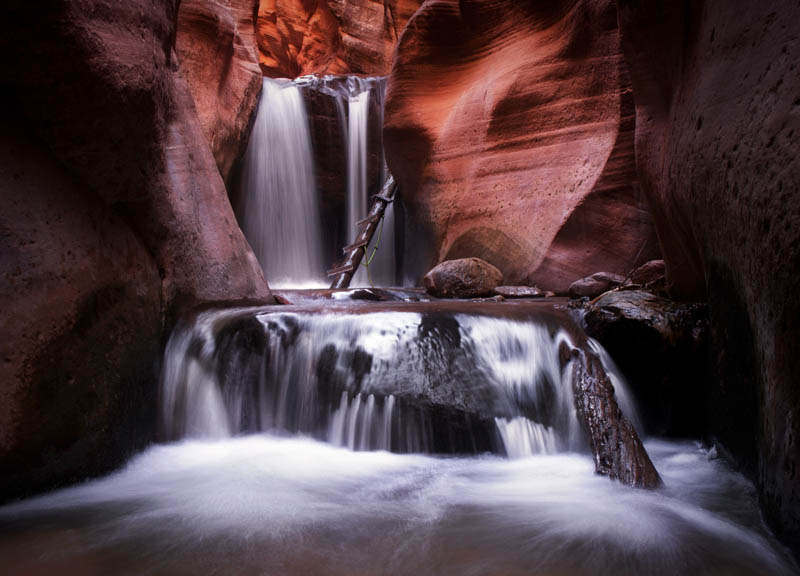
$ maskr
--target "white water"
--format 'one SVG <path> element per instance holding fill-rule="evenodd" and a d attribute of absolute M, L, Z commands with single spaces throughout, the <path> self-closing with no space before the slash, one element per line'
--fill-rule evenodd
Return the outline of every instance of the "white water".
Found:
<path fill-rule="evenodd" d="M 401 452 L 478 452 L 490 450 L 516 457 L 587 448 L 575 411 L 572 390 L 573 364 L 560 365 L 559 346 L 573 347 L 566 330 L 537 320 L 516 320 L 478 315 L 400 311 L 323 314 L 250 310 L 205 311 L 192 325 L 175 331 L 167 346 L 162 377 L 162 421 L 169 437 L 227 437 L 244 432 L 278 430 L 303 432 L 355 450 L 393 450 Z M 454 430 L 440 419 L 442 408 L 459 422 Z M 236 334 L 246 334 L 245 341 L 264 340 L 255 347 L 235 344 Z M 613 381 L 619 397 L 629 397 L 623 380 L 618 377 Z M 633 403 L 623 405 L 623 412 L 638 421 Z"/>
<path fill-rule="evenodd" d="M 237 215 L 245 235 L 254 251 L 272 287 L 325 286 L 320 221 L 308 119 L 300 89 L 291 82 L 264 78 L 262 92 L 255 121 L 243 162 L 242 187 L 237 207 Z"/>
<path fill-rule="evenodd" d="M 0 508 L 0 552 L 4 574 L 173 574 L 456 575 L 508 574 L 512 575 L 611 576 L 791 575 L 796 570 L 762 525 L 752 486 L 720 460 L 710 460 L 705 451 L 690 443 L 651 442 L 646 445 L 666 484 L 657 491 L 633 490 L 593 474 L 592 457 L 578 454 L 542 455 L 513 461 L 496 457 L 446 458 L 378 452 L 355 452 L 307 439 L 259 435 L 213 442 L 194 441 L 153 447 L 110 477 Z"/>
<path fill-rule="evenodd" d="M 355 76 L 343 77 L 327 76 L 321 77 L 307 76 L 297 80 L 298 85 L 322 92 L 334 98 L 346 153 L 346 168 L 347 183 L 345 209 L 345 237 L 341 242 L 342 247 L 353 242 L 361 229 L 355 223 L 367 215 L 370 196 L 379 192 L 388 175 L 383 155 L 382 134 L 386 77 L 363 78 Z M 394 205 L 388 205 L 381 228 L 378 249 L 370 265 L 369 276 L 363 264 L 351 282 L 351 286 L 358 287 L 368 286 L 370 276 L 375 286 L 395 286 L 397 277 L 395 251 L 395 228 Z M 369 175 L 371 170 L 379 172 L 378 182 L 370 188 Z M 376 233 L 369 247 L 368 254 L 372 254 L 379 237 Z M 377 134 L 378 141 L 370 141 L 370 136 Z"/>

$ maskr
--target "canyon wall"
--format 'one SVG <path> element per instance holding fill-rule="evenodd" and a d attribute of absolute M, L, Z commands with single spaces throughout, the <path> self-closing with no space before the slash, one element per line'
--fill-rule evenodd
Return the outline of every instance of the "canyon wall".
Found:
<path fill-rule="evenodd" d="M 308 74 L 339 74 L 386 75 L 390 70 L 396 42 L 407 22 L 421 4 L 421 0 L 261 0 L 258 12 L 258 42 L 261 67 L 265 76 L 293 78 Z"/>
<path fill-rule="evenodd" d="M 258 101 L 262 77 L 256 40 L 256 18 L 259 0 L 227 0 L 223 2 L 210 2 L 206 0 L 182 0 L 179 7 L 176 40 L 176 49 L 182 73 L 190 88 L 201 126 L 210 145 L 223 179 L 227 181 L 235 161 L 243 154 L 247 144 L 250 121 Z"/>
<path fill-rule="evenodd" d="M 648 210 L 637 189 L 634 155 L 634 104 L 627 69 L 621 52 L 615 3 L 604 0 L 575 0 L 550 3 L 503 0 L 438 0 L 426 2 L 410 21 L 400 41 L 389 82 L 384 127 L 387 162 L 398 181 L 409 222 L 408 260 L 417 276 L 438 261 L 475 255 L 500 268 L 509 284 L 534 284 L 563 293 L 572 281 L 599 270 L 623 274 L 660 252 Z"/>
<path fill-rule="evenodd" d="M 9 0 L 0 10 L 6 22 L 14 22 L 0 40 L 3 117 L 0 139 L 4 154 L 0 169 L 4 205 L 0 226 L 3 313 L 0 328 L 2 361 L 0 390 L 0 501 L 111 469 L 133 450 L 152 440 L 155 429 L 156 392 L 162 339 L 180 314 L 194 305 L 217 300 L 272 299 L 258 264 L 236 223 L 216 161 L 174 48 L 178 3 L 49 0 L 45 5 Z"/>
<path fill-rule="evenodd" d="M 642 187 L 650 202 L 667 266 L 670 289 L 674 295 L 687 298 L 707 298 L 711 317 L 714 378 L 709 402 L 712 430 L 756 482 L 763 510 L 772 528 L 798 552 L 800 548 L 800 345 L 797 338 L 800 284 L 800 147 L 800 4 L 794 1 L 754 2 L 656 0 L 649 2 L 620 0 L 620 23 L 625 54 L 631 70 L 637 109 L 636 153 Z"/>

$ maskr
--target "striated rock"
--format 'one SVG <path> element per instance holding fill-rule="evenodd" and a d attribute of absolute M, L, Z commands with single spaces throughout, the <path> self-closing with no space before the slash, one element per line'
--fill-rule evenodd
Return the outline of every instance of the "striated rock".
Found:
<path fill-rule="evenodd" d="M 256 108 L 262 78 L 255 32 L 258 0 L 227 0 L 223 2 L 211 2 L 207 0 L 182 0 L 180 4 L 175 45 L 182 73 L 189 85 L 194 101 L 199 120 L 223 178 L 227 180 L 234 162 L 246 149 L 249 121 Z"/>
<path fill-rule="evenodd" d="M 546 293 L 536 287 L 526 286 L 498 286 L 494 289 L 494 293 L 505 298 L 538 298 L 545 297 Z"/>
<path fill-rule="evenodd" d="M 655 488 L 662 484 L 660 477 L 634 428 L 621 412 L 615 398 L 613 386 L 608 377 L 599 358 L 590 352 L 579 353 L 574 363 L 573 387 L 578 418 L 582 421 L 594 456 L 596 472 L 631 486 L 641 488 Z"/>
<path fill-rule="evenodd" d="M 308 74 L 347 74 L 386 75 L 390 70 L 393 52 L 398 38 L 406 23 L 421 4 L 422 0 L 261 0 L 258 11 L 258 40 L 261 67 L 265 76 L 291 78 Z"/>
<path fill-rule="evenodd" d="M 475 298 L 492 295 L 495 289 L 503 280 L 503 275 L 497 268 L 486 262 L 477 258 L 466 258 L 457 260 L 442 262 L 427 273 L 423 280 L 426 291 L 432 295 L 445 298 Z"/>
<path fill-rule="evenodd" d="M 223 183 L 174 53 L 177 3 L 89 1 L 52 3 L 47 8 L 13 0 L 2 5 L 3 20 L 15 23 L 0 40 L 3 110 L 15 120 L 14 126 L 3 124 L 2 141 L 9 159 L 0 172 L 0 181 L 10 197 L 0 233 L 6 310 L 0 329 L 5 364 L 0 382 L 0 459 L 2 500 L 108 470 L 155 435 L 154 414 L 161 335 L 184 310 L 199 303 L 218 300 L 272 299 L 259 267 L 234 218 Z"/>
<path fill-rule="evenodd" d="M 707 309 L 705 305 L 675 302 L 640 290 L 608 292 L 587 306 L 584 317 L 587 333 L 603 345 L 630 382 L 650 433 L 683 437 L 698 436 L 705 432 L 709 375 L 707 368 Z"/>
<path fill-rule="evenodd" d="M 796 334 L 800 312 L 800 204 L 800 78 L 798 64 L 800 6 L 795 2 L 757 2 L 709 0 L 698 4 L 664 0 L 649 3 L 620 0 L 620 19 L 625 53 L 631 72 L 637 107 L 637 160 L 642 189 L 648 198 L 659 232 L 671 294 L 681 298 L 707 298 L 710 313 L 713 380 L 711 420 L 712 431 L 756 482 L 767 522 L 800 555 L 800 386 L 800 342 Z"/>
<path fill-rule="evenodd" d="M 635 266 L 638 253 L 642 262 L 657 256 L 658 248 L 647 207 L 637 191 L 634 155 L 634 104 L 627 71 L 620 49 L 615 3 L 603 0 L 545 2 L 500 0 L 440 0 L 426 2 L 409 23 L 401 39 L 389 81 L 384 129 L 387 161 L 399 184 L 409 217 L 407 261 L 417 258 L 417 272 L 423 272 L 438 261 L 476 255 L 500 268 L 508 283 L 530 284 L 565 294 L 571 282 L 600 269 L 624 275 Z"/>
<path fill-rule="evenodd" d="M 606 272 L 598 272 L 594 274 L 576 281 L 569 286 L 569 296 L 572 298 L 580 298 L 584 297 L 593 298 L 621 285 L 625 282 L 625 278 L 619 275 Z"/>

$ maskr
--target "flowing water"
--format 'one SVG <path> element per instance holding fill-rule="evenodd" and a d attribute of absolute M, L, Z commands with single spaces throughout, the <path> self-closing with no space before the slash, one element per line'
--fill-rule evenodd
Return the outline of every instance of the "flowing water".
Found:
<path fill-rule="evenodd" d="M 244 232 L 272 286 L 324 285 L 322 242 L 309 125 L 304 102 L 299 88 L 291 82 L 264 78 L 261 97 L 242 167 L 242 188 L 237 208 L 237 214 Z"/>
<path fill-rule="evenodd" d="M 589 343 L 566 311 L 545 304 L 373 303 L 332 303 L 203 312 L 176 329 L 167 347 L 162 377 L 162 424 L 171 443 L 153 446 L 111 476 L 0 508 L 0 552 L 4 573 L 138 574 L 489 575 L 796 575 L 796 567 L 763 525 L 752 485 L 724 461 L 694 442 L 651 440 L 645 444 L 665 484 L 653 491 L 632 489 L 596 475 L 572 405 L 570 350 L 598 354 L 609 371 L 616 370 L 599 343 Z M 618 398 L 631 397 L 620 373 L 611 374 Z M 636 419 L 633 402 L 621 402 L 629 418 Z"/>
<path fill-rule="evenodd" d="M 330 76 L 307 76 L 296 79 L 296 84 L 305 90 L 317 91 L 332 98 L 336 107 L 339 132 L 342 136 L 342 146 L 346 154 L 346 161 L 342 169 L 346 175 L 345 208 L 345 234 L 337 243 L 342 247 L 354 241 L 360 230 L 356 223 L 367 215 L 370 197 L 378 192 L 388 176 L 383 150 L 382 133 L 386 77 Z M 386 211 L 380 234 L 374 237 L 369 247 L 368 254 L 376 253 L 369 267 L 369 275 L 363 265 L 351 282 L 351 286 L 368 286 L 371 280 L 377 286 L 395 286 L 399 275 L 395 255 L 395 229 L 394 206 L 390 205 Z M 377 252 L 375 247 L 379 240 Z"/>

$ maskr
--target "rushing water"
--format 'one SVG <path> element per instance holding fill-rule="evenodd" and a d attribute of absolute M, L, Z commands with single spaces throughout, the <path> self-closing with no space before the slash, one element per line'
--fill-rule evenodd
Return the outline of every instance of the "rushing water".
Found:
<path fill-rule="evenodd" d="M 579 454 L 539 455 L 513 461 L 497 457 L 445 458 L 377 452 L 354 452 L 309 439 L 261 435 L 214 441 L 193 441 L 154 447 L 110 477 L 0 509 L 0 552 L 4 574 L 60 573 L 83 574 L 453 575 L 681 575 L 794 575 L 792 565 L 762 526 L 752 486 L 725 464 L 691 443 L 649 442 L 647 446 L 666 484 L 657 491 L 634 490 L 594 475 L 591 457 Z"/>
<path fill-rule="evenodd" d="M 296 84 L 306 90 L 318 91 L 332 98 L 335 103 L 342 145 L 346 153 L 346 162 L 342 169 L 346 174 L 345 211 L 345 236 L 338 241 L 341 247 L 353 242 L 361 229 L 355 224 L 367 215 L 370 196 L 378 192 L 388 176 L 383 152 L 382 131 L 386 82 L 386 77 L 330 76 L 307 76 L 298 79 Z M 386 211 L 380 234 L 374 237 L 369 247 L 369 254 L 373 253 L 376 243 L 380 242 L 367 274 L 363 265 L 351 282 L 351 286 L 368 286 L 370 279 L 377 286 L 394 286 L 399 275 L 395 255 L 395 227 L 394 206 L 390 205 Z M 371 183 L 370 174 L 377 172 L 377 181 Z"/>
<path fill-rule="evenodd" d="M 304 102 L 299 88 L 291 82 L 264 78 L 260 102 L 243 163 L 242 174 L 242 188 L 237 208 L 237 214 L 244 232 L 272 286 L 322 285 L 324 281 L 321 232 L 309 125 Z"/>
<path fill-rule="evenodd" d="M 211 311 L 200 314 L 192 324 L 177 331 L 168 343 L 163 378 L 163 421 L 169 437 L 223 437 L 243 432 L 282 430 L 306 433 L 352 449 L 391 450 L 402 452 L 478 452 L 490 450 L 519 457 L 584 447 L 572 397 L 573 368 L 559 359 L 559 346 L 574 347 L 566 330 L 550 319 L 516 319 L 403 307 L 378 312 L 322 314 L 270 309 Z"/>
<path fill-rule="evenodd" d="M 469 575 L 616 576 L 791 575 L 798 569 L 762 523 L 753 486 L 722 459 L 693 442 L 650 440 L 645 444 L 665 484 L 655 491 L 633 489 L 594 474 L 594 462 L 583 441 L 573 409 L 570 363 L 582 335 L 567 313 L 542 304 L 470 304 L 469 313 L 458 303 L 331 304 L 205 311 L 176 330 L 167 347 L 162 378 L 163 432 L 179 441 L 152 447 L 111 476 L 0 508 L 0 557 L 3 574 L 68 574 Z M 598 342 L 580 349 L 600 355 L 629 418 L 637 417 L 623 378 Z"/>

